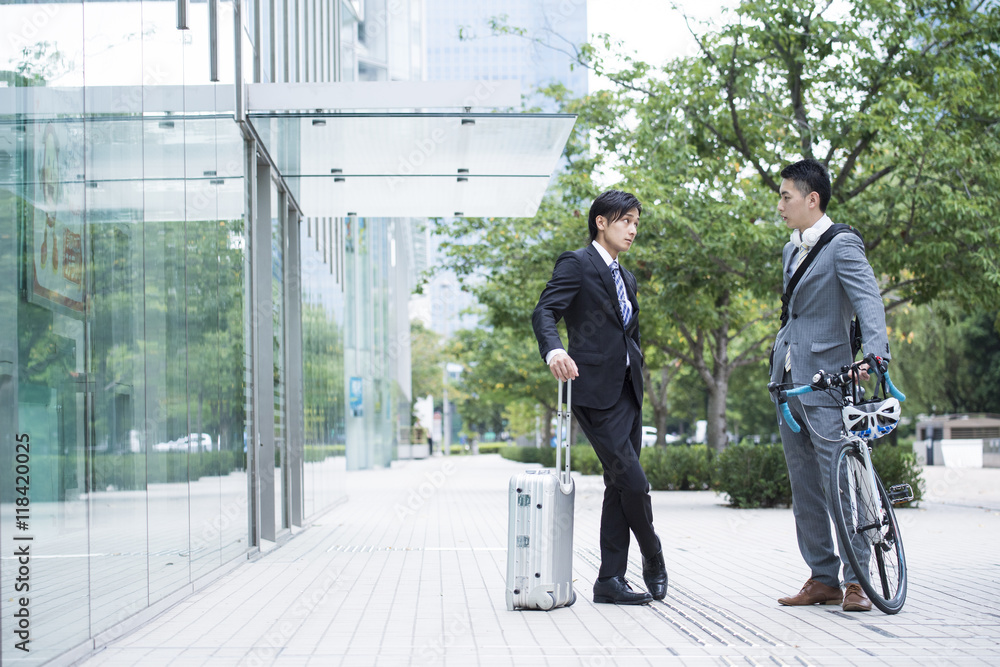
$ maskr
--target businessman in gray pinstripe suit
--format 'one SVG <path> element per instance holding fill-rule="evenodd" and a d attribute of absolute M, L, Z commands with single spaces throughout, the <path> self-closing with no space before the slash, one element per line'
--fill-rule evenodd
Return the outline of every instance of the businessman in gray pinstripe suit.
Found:
<path fill-rule="evenodd" d="M 866 257 L 863 241 L 854 233 L 840 233 L 818 250 L 790 298 L 787 323 L 779 329 L 772 351 L 771 382 L 807 384 L 817 370 L 835 371 L 854 361 L 850 339 L 850 324 L 856 312 L 861 323 L 864 352 L 890 359 L 884 308 L 875 275 Z M 793 512 L 800 552 L 812 573 L 798 594 L 777 600 L 783 605 L 842 604 L 844 611 L 869 611 L 872 604 L 862 590 L 841 546 L 839 558 L 831 536 L 829 479 L 833 458 L 842 446 L 840 402 L 822 391 L 787 399 L 792 415 L 803 427 L 800 433 L 792 432 L 778 411 L 779 426 L 793 497 Z M 786 286 L 799 264 L 824 231 L 834 224 L 825 213 L 832 191 L 826 167 L 814 160 L 803 160 L 783 168 L 777 210 L 793 233 L 783 252 L 783 282 Z M 847 593 L 839 587 L 841 564 Z"/>

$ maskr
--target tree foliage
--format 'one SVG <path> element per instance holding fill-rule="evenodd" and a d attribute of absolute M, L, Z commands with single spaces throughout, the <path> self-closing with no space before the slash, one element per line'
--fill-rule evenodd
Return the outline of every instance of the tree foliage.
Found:
<path fill-rule="evenodd" d="M 921 307 L 898 308 L 891 320 L 895 349 L 906 362 L 891 369 L 893 380 L 908 397 L 903 410 L 907 415 L 962 413 L 1000 413 L 1000 311 L 965 313 L 948 302 L 935 302 Z"/>
<path fill-rule="evenodd" d="M 570 101 L 561 90 L 553 91 L 565 110 L 579 115 L 575 133 L 565 150 L 566 171 L 534 220 L 463 220 L 446 231 L 476 243 L 452 248 L 454 265 L 467 274 L 482 268 L 487 277 L 476 290 L 495 324 L 507 322 L 522 328 L 559 252 L 585 245 L 586 212 L 601 174 L 615 174 L 618 188 L 634 192 L 644 204 L 638 239 L 624 261 L 638 276 L 643 343 L 663 365 L 679 362 L 698 374 L 706 388 L 709 444 L 718 449 L 726 443 L 729 386 L 737 368 L 761 366 L 774 334 L 781 283 L 780 250 L 788 232 L 773 213 L 782 166 L 803 157 L 814 157 L 829 166 L 833 180 L 832 219 L 859 227 L 891 307 L 947 297 L 963 308 L 1000 304 L 1000 228 L 991 219 L 1000 186 L 1000 98 L 996 54 L 1000 8 L 983 0 L 873 1 L 746 0 L 720 30 L 698 35 L 699 54 L 670 61 L 660 67 L 627 58 L 625 68 L 613 70 L 599 45 L 582 48 L 580 60 L 614 82 L 615 88 Z M 761 372 L 757 383 L 741 390 L 763 392 L 767 377 Z"/>
<path fill-rule="evenodd" d="M 440 401 L 442 394 L 443 370 L 441 365 L 443 361 L 441 336 L 427 327 L 419 320 L 413 320 L 410 325 L 411 337 L 411 374 L 412 394 L 414 398 L 420 398 L 429 395 L 435 396 Z"/>
<path fill-rule="evenodd" d="M 555 392 L 556 382 L 546 366 L 541 362 L 529 322 L 528 326 L 495 326 L 489 329 L 464 330 L 457 333 L 450 349 L 464 366 L 460 388 L 470 398 L 457 407 L 465 423 L 483 432 L 487 430 L 502 431 L 510 404 L 522 404 L 521 413 L 525 404 L 533 409 L 537 405 L 542 407 L 544 442 L 548 441 L 547 425 L 555 409 Z M 519 430 L 524 431 L 523 422 Z"/>

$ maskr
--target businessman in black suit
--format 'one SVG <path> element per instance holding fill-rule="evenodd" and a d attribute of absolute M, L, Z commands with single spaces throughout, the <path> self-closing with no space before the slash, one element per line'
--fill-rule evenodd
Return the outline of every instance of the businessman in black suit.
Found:
<path fill-rule="evenodd" d="M 619 254 L 628 251 L 636 236 L 642 206 L 634 195 L 610 189 L 597 197 L 590 208 L 588 222 L 591 245 L 561 254 L 533 313 L 532 322 L 541 355 L 558 380 L 575 380 L 573 391 L 573 413 L 602 463 L 606 487 L 600 528 L 601 566 L 594 588 L 595 603 L 642 604 L 666 597 L 667 575 L 660 540 L 654 531 L 648 482 L 639 460 L 641 445 L 642 364 L 635 276 L 618 265 Z M 643 574 L 649 593 L 633 591 L 625 579 L 631 530 L 642 552 Z M 563 346 L 556 325 L 561 318 L 567 323 L 568 347 Z"/>

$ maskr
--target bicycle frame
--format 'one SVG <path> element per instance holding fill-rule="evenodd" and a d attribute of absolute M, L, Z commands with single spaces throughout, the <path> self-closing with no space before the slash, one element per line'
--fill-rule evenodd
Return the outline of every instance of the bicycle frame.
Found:
<path fill-rule="evenodd" d="M 840 558 L 845 560 L 845 577 L 848 563 L 857 577 L 858 583 L 874 605 L 887 614 L 899 613 L 905 601 L 907 583 L 905 558 L 897 524 L 892 506 L 913 499 L 911 486 L 904 482 L 885 489 L 875 470 L 871 455 L 873 441 L 892 431 L 899 419 L 901 402 L 906 398 L 889 380 L 886 362 L 874 355 L 867 355 L 863 361 L 843 366 L 840 373 L 817 372 L 808 385 L 794 386 L 771 382 L 768 386 L 777 403 L 780 415 L 788 429 L 796 433 L 801 431 L 787 404 L 788 396 L 799 396 L 812 391 L 823 391 L 835 397 L 832 389 L 840 389 L 841 422 L 839 442 L 832 440 L 832 434 L 823 434 L 823 439 L 837 445 L 833 465 L 827 473 L 830 485 L 829 510 L 841 548 Z M 871 400 L 865 402 L 860 380 L 866 368 L 877 375 L 878 385 Z"/>
<path fill-rule="evenodd" d="M 884 540 L 883 528 L 885 524 L 885 512 L 878 500 L 879 496 L 876 489 L 874 466 L 871 460 L 871 448 L 868 442 L 862 438 L 848 434 L 846 435 L 858 449 L 862 459 L 862 477 L 860 491 L 861 495 L 860 506 L 868 508 L 871 513 L 867 516 L 878 517 L 878 523 L 874 525 L 861 525 L 856 528 L 859 533 L 870 529 L 875 531 L 872 541 L 881 544 Z M 852 486 L 852 496 L 850 500 L 852 514 L 857 518 L 865 515 L 858 512 L 859 502 L 854 496 Z M 856 519 L 855 526 L 859 523 Z"/>
<path fill-rule="evenodd" d="M 859 368 L 865 363 L 880 377 L 884 392 L 904 402 L 905 396 L 891 382 L 885 362 L 875 355 L 868 355 L 863 360 L 842 368 L 840 374 L 829 374 L 821 370 L 814 376 L 811 384 L 786 390 L 775 383 L 768 384 L 769 390 L 778 402 L 783 416 L 790 429 L 797 433 L 802 429 L 792 415 L 787 405 L 787 396 L 797 396 L 817 390 L 827 391 L 833 388 L 842 388 L 842 406 L 858 402 L 859 396 L 857 376 Z M 873 542 L 882 543 L 885 537 L 882 528 L 886 523 L 885 511 L 879 502 L 874 467 L 871 458 L 871 449 L 869 441 L 850 431 L 842 425 L 841 433 L 857 448 L 861 458 L 863 467 L 860 491 L 863 497 L 859 499 L 854 497 L 853 488 L 850 500 L 852 514 L 860 516 L 857 512 L 859 507 L 865 507 L 871 510 L 870 516 L 878 518 L 878 525 L 868 525 L 857 527 L 858 532 L 877 528 Z"/>

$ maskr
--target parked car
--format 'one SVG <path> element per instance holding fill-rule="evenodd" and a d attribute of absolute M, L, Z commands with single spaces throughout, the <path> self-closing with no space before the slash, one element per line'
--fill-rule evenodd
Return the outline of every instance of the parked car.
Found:
<path fill-rule="evenodd" d="M 657 431 L 656 427 L 650 426 L 643 426 L 641 438 L 642 447 L 648 447 L 656 445 Z M 664 438 L 665 444 L 670 444 L 680 440 L 680 436 L 675 434 L 666 434 Z"/>
<path fill-rule="evenodd" d="M 159 443 L 152 445 L 152 450 L 157 451 L 185 451 L 189 452 L 210 451 L 216 448 L 211 435 L 206 433 L 192 433 L 175 440 Z"/>

